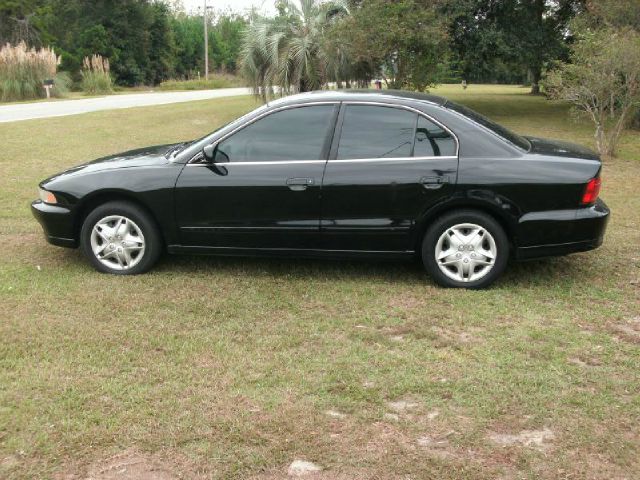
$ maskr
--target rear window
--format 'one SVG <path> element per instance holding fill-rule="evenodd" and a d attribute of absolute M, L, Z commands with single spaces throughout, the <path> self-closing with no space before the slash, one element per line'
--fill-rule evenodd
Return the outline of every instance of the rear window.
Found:
<path fill-rule="evenodd" d="M 500 137 L 506 140 L 524 150 L 529 151 L 531 147 L 530 142 L 525 138 L 496 123 L 484 116 L 462 105 L 449 101 L 444 106 L 444 107 L 457 112 L 488 129 Z"/>

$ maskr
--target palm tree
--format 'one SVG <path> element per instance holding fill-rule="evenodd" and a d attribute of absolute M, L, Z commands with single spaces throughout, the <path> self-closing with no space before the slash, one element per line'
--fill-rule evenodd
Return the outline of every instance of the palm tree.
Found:
<path fill-rule="evenodd" d="M 282 95 L 313 90 L 322 88 L 329 80 L 340 80 L 348 63 L 335 41 L 327 42 L 327 32 L 335 21 L 348 14 L 347 0 L 334 0 L 323 2 L 316 0 L 281 0 L 278 4 L 279 14 L 273 18 L 262 17 L 254 14 L 244 36 L 241 58 L 242 70 L 251 83 L 255 93 L 263 97 L 265 101 L 274 94 L 273 87 L 277 87 Z"/>

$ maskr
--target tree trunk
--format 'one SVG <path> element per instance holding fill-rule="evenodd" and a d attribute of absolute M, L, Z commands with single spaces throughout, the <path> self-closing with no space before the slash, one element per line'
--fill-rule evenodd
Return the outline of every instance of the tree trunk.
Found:
<path fill-rule="evenodd" d="M 305 77 L 304 79 L 304 75 L 300 80 L 299 85 L 299 92 L 302 93 L 310 91 L 310 89 L 307 83 Z"/>
<path fill-rule="evenodd" d="M 540 95 L 540 87 L 541 71 L 542 69 L 540 65 L 535 67 L 531 67 L 532 80 L 531 87 L 531 95 Z"/>
<path fill-rule="evenodd" d="M 544 45 L 539 45 L 540 41 L 544 42 L 543 36 L 544 24 L 544 16 L 546 8 L 546 0 L 534 0 L 533 8 L 534 8 L 533 14 L 534 16 L 535 28 L 539 36 L 538 44 L 534 48 L 532 61 L 529 67 L 532 76 L 531 93 L 533 95 L 540 95 L 540 81 L 542 72 L 543 58 L 541 58 L 542 52 Z"/>

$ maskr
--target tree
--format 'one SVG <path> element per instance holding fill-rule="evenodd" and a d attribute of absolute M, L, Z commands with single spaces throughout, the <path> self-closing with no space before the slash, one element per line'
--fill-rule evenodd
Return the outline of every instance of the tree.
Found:
<path fill-rule="evenodd" d="M 44 0 L 4 0 L 0 2 L 0 45 L 11 43 L 16 45 L 22 42 L 30 46 L 41 46 L 40 32 L 38 30 L 38 18 L 44 6 Z"/>
<path fill-rule="evenodd" d="M 337 26 L 337 36 L 343 38 L 347 54 L 355 64 L 370 68 L 372 74 L 383 76 L 391 88 L 408 88 L 422 91 L 438 81 L 442 68 L 447 58 L 445 23 L 437 8 L 440 2 L 427 0 L 368 0 L 352 2 L 352 14 Z"/>
<path fill-rule="evenodd" d="M 180 78 L 188 78 L 194 76 L 194 70 L 200 70 L 204 71 L 204 44 L 203 39 L 204 31 L 202 19 L 197 17 L 189 16 L 184 13 L 178 13 L 171 20 L 175 43 L 175 53 L 174 68 L 176 75 Z"/>
<path fill-rule="evenodd" d="M 218 19 L 209 31 L 209 43 L 211 50 L 211 58 L 215 67 L 226 72 L 235 72 L 237 67 L 237 63 L 242 46 L 242 36 L 247 24 L 246 20 L 242 17 L 234 14 L 225 14 L 217 18 Z"/>
<path fill-rule="evenodd" d="M 592 21 L 597 25 L 598 24 L 613 28 L 623 28 L 628 27 L 640 32 L 640 3 L 636 0 L 589 0 L 587 3 L 587 9 Z"/>
<path fill-rule="evenodd" d="M 254 14 L 245 32 L 240 58 L 243 72 L 255 90 L 265 99 L 269 96 L 272 85 L 282 88 L 282 93 L 303 92 L 321 88 L 327 83 L 332 59 L 327 50 L 327 31 L 333 22 L 349 13 L 345 2 L 338 0 L 323 2 L 316 0 L 300 0 L 299 4 L 289 0 L 281 0 L 278 4 L 278 15 L 273 18 L 262 17 Z"/>
<path fill-rule="evenodd" d="M 618 30 L 605 28 L 598 30 L 586 30 L 572 48 L 571 62 L 562 64 L 548 75 L 545 84 L 550 95 L 555 98 L 566 100 L 572 103 L 577 111 L 587 114 L 596 127 L 595 136 L 598 151 L 604 155 L 615 156 L 619 138 L 633 110 L 640 105 L 640 34 L 630 29 Z"/>
<path fill-rule="evenodd" d="M 570 38 L 569 21 L 585 9 L 585 0 L 457 0 L 449 2 L 445 9 L 452 19 L 449 30 L 452 38 L 452 47 L 460 61 L 465 78 L 475 76 L 485 78 L 490 75 L 498 63 L 503 62 L 513 66 L 521 77 L 528 76 L 531 82 L 532 93 L 539 93 L 539 82 L 545 65 L 559 59 L 566 59 Z"/>

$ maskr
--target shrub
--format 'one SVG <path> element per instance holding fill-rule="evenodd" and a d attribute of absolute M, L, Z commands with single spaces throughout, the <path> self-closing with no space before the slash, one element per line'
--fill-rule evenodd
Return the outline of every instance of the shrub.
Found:
<path fill-rule="evenodd" d="M 238 77 L 228 74 L 210 74 L 209 80 L 202 79 L 182 80 L 171 80 L 162 82 L 157 88 L 161 90 L 200 90 L 226 88 L 245 86 L 245 83 Z"/>
<path fill-rule="evenodd" d="M 572 102 L 575 111 L 585 114 L 591 119 L 595 127 L 595 137 L 598 150 L 602 155 L 615 156 L 620 135 L 640 103 L 640 34 L 630 29 L 615 30 L 604 29 L 597 31 L 588 30 L 577 37 L 578 41 L 572 46 L 571 63 L 561 64 L 547 75 L 545 87 L 551 97 Z"/>
<path fill-rule="evenodd" d="M 47 93 L 43 87 L 44 80 L 55 78 L 59 59 L 51 48 L 46 47 L 38 50 L 34 48 L 29 49 L 23 41 L 14 47 L 8 43 L 0 49 L 0 100 L 9 101 L 26 100 L 45 97 Z"/>
<path fill-rule="evenodd" d="M 54 97 L 61 98 L 67 97 L 73 83 L 70 73 L 62 71 L 57 73 L 55 77 L 55 81 L 54 86 L 51 93 Z"/>
<path fill-rule="evenodd" d="M 87 94 L 102 94 L 113 93 L 112 80 L 110 74 L 110 67 L 108 59 L 104 58 L 100 55 L 94 55 L 83 59 L 83 67 L 81 73 L 82 78 L 81 85 L 83 91 Z"/>

